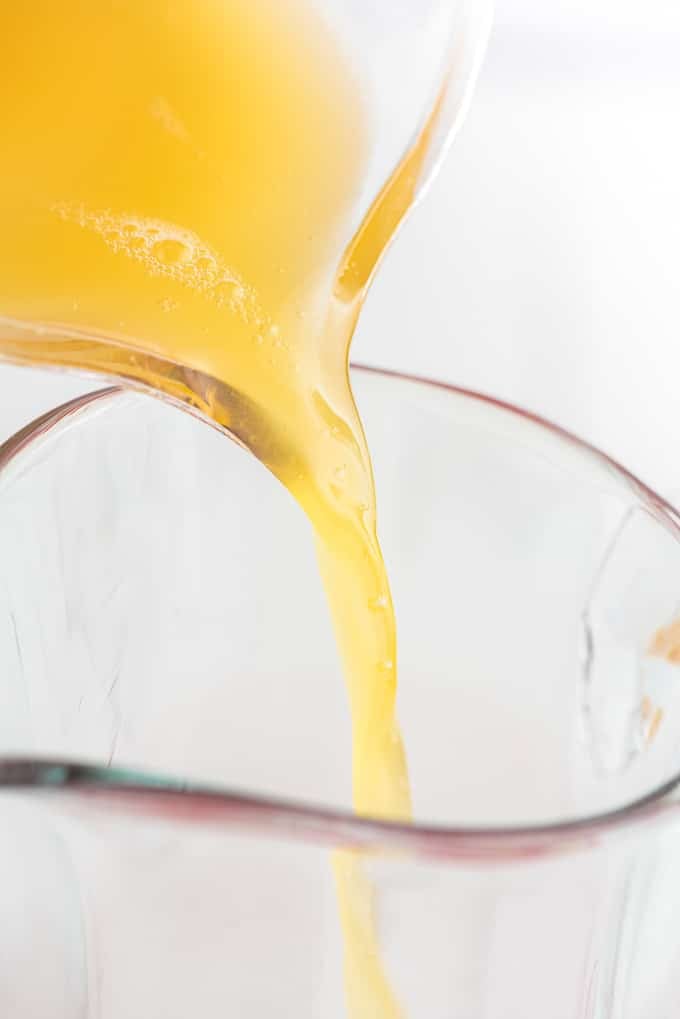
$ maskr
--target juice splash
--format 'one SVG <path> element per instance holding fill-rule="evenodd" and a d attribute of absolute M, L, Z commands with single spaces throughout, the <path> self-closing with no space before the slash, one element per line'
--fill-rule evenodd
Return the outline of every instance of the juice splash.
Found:
<path fill-rule="evenodd" d="M 354 807 L 361 813 L 407 820 L 411 811 L 406 760 L 396 720 L 396 629 L 388 581 L 377 538 L 375 498 L 369 454 L 349 384 L 348 353 L 354 326 L 374 266 L 412 199 L 429 138 L 428 127 L 378 199 L 338 268 L 338 254 L 367 163 L 369 132 L 359 86 L 327 28 L 303 0 L 202 0 L 194 5 L 132 0 L 95 4 L 38 0 L 28 8 L 6 4 L 0 17 L 2 96 L 0 146 L 4 177 L 0 197 L 0 357 L 23 363 L 67 366 L 124 378 L 198 409 L 236 436 L 290 490 L 310 519 L 348 687 L 353 730 Z M 338 852 L 334 864 L 345 943 L 350 1014 L 392 1019 L 400 1014 L 377 952 L 370 888 L 358 858 Z"/>

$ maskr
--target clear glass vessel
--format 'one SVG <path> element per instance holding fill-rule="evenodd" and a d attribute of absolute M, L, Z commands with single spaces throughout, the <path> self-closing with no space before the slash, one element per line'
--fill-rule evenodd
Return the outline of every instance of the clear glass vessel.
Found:
<path fill-rule="evenodd" d="M 380 823 L 350 813 L 350 718 L 307 523 L 292 499 L 249 454 L 203 422 L 141 395 L 113 389 L 82 398 L 47 415 L 0 447 L 0 1012 L 15 1019 L 183 1019 L 187 1016 L 344 1017 L 341 933 L 328 854 L 337 846 L 363 853 L 375 890 L 380 949 L 406 1019 L 669 1019 L 680 996 L 677 859 L 680 843 L 680 676 L 674 663 L 674 620 L 680 607 L 680 532 L 677 512 L 610 459 L 548 423 L 478 394 L 363 369 L 353 375 L 374 458 L 384 550 L 393 583 L 400 638 L 399 713 L 410 763 L 415 817 L 412 826 Z"/>

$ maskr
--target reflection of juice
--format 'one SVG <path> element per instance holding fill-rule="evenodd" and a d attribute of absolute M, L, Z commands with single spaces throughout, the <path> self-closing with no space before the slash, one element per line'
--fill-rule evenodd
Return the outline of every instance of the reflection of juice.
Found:
<path fill-rule="evenodd" d="M 368 131 L 358 89 L 326 29 L 301 0 L 202 0 L 192 4 L 131 0 L 103 3 L 37 0 L 32 5 L 5 4 L 0 15 L 2 101 L 0 128 L 3 185 L 0 191 L 0 355 L 17 361 L 69 365 L 124 376 L 199 408 L 237 436 L 292 492 L 313 523 L 325 585 L 347 677 L 353 724 L 355 805 L 360 812 L 407 818 L 410 808 L 404 753 L 395 720 L 396 658 L 392 602 L 375 531 L 375 504 L 369 457 L 348 382 L 348 345 L 366 284 L 376 259 L 411 199 L 421 153 L 417 148 L 385 193 L 339 269 L 337 264 L 346 222 L 365 167 Z M 399 1015 L 376 954 L 368 887 L 355 859 L 341 854 L 335 861 L 353 1015 Z"/>

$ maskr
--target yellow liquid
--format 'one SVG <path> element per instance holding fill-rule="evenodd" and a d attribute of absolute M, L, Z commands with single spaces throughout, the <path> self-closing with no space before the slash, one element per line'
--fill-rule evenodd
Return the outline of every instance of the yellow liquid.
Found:
<path fill-rule="evenodd" d="M 0 356 L 17 362 L 70 366 L 123 377 L 200 409 L 247 446 L 293 494 L 313 524 L 323 578 L 346 676 L 353 727 L 353 795 L 358 812 L 403 820 L 411 815 L 406 763 L 395 715 L 396 633 L 390 590 L 376 534 L 375 501 L 369 455 L 349 385 L 348 349 L 356 318 L 375 263 L 410 202 L 428 141 L 427 130 L 387 186 L 344 256 L 346 226 L 366 167 L 370 134 L 359 88 L 329 30 L 302 0 L 201 0 L 187 5 L 158 0 L 83 3 L 78 0 L 38 0 L 29 6 L 4 4 L 0 19 L 0 154 L 2 160 L 0 274 Z M 368 882 L 356 857 L 338 852 L 334 864 L 345 943 L 348 999 L 351 1015 L 388 1019 L 401 1015 L 378 958 Z"/>

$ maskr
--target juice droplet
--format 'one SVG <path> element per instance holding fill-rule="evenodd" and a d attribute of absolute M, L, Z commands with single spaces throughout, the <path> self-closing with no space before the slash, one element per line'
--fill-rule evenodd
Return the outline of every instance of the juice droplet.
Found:
<path fill-rule="evenodd" d="M 375 612 L 379 612 L 388 607 L 389 602 L 388 597 L 384 594 L 380 594 L 369 601 L 369 608 Z"/>

